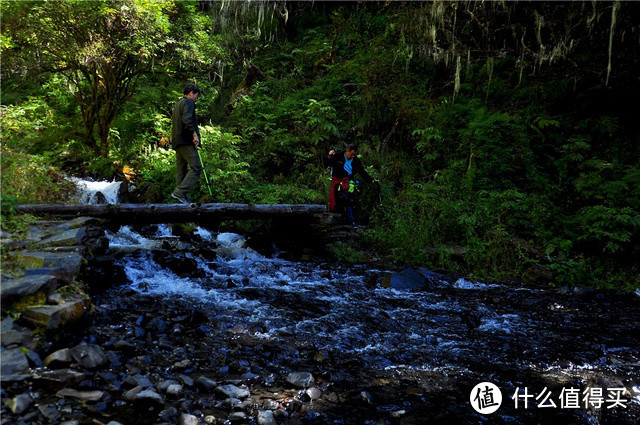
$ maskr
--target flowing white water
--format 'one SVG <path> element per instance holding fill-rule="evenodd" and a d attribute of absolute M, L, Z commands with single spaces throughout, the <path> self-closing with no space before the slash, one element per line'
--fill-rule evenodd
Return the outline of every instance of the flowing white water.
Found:
<path fill-rule="evenodd" d="M 266 257 L 246 247 L 243 236 L 231 233 L 217 234 L 201 227 L 195 232 L 217 255 L 204 255 L 185 244 L 177 254 L 196 261 L 201 272 L 197 277 L 182 277 L 154 262 L 154 250 L 171 237 L 168 227 L 160 226 L 146 239 L 124 225 L 118 233 L 110 235 L 112 247 L 138 247 L 140 251 L 119 260 L 131 282 L 128 286 L 136 292 L 166 297 L 179 297 L 203 306 L 230 330 L 268 341 L 303 343 L 321 352 L 337 352 L 362 359 L 370 366 L 381 369 L 397 368 L 404 370 L 487 374 L 494 364 L 545 375 L 566 374 L 578 378 L 597 370 L 639 376 L 626 367 L 603 359 L 627 356 L 633 364 L 639 355 L 638 344 L 628 340 L 621 348 L 619 331 L 605 334 L 598 331 L 598 322 L 603 328 L 609 321 L 604 316 L 607 306 L 581 306 L 573 295 L 534 289 L 512 288 L 460 279 L 452 282 L 438 281 L 433 289 L 415 292 L 386 289 L 378 284 L 388 272 L 356 266 L 295 262 Z M 637 321 L 633 311 L 625 311 L 627 321 Z M 572 338 L 573 333 L 583 335 L 583 339 Z"/>
<path fill-rule="evenodd" d="M 265 257 L 246 247 L 243 236 L 230 233 L 215 234 L 200 227 L 196 232 L 217 254 L 213 262 L 186 252 L 185 257 L 195 259 L 205 276 L 199 277 L 181 277 L 155 263 L 152 251 L 161 247 L 162 240 L 142 237 L 125 225 L 116 234 L 110 234 L 111 246 L 129 250 L 137 246 L 141 251 L 136 255 L 129 255 L 120 260 L 130 281 L 130 288 L 137 292 L 169 297 L 182 297 L 206 306 L 221 321 L 265 340 L 291 339 L 308 343 L 320 350 L 328 349 L 356 355 L 380 367 L 401 366 L 421 368 L 463 367 L 462 363 L 473 357 L 490 357 L 495 354 L 484 345 L 479 349 L 465 341 L 467 329 L 462 319 L 466 309 L 454 298 L 438 293 L 417 293 L 384 289 L 377 284 L 386 272 L 355 267 L 313 263 L 300 263 Z M 522 323 L 517 313 L 500 314 L 491 306 L 484 305 L 475 310 L 484 316 L 476 332 L 489 338 L 493 335 L 527 334 L 518 329 Z M 443 290 L 485 293 L 489 285 L 460 280 L 453 285 L 443 283 Z M 166 236 L 168 229 L 161 227 L 152 234 Z"/>
<path fill-rule="evenodd" d="M 96 181 L 80 179 L 72 176 L 70 179 L 77 187 L 80 193 L 80 202 L 87 204 L 95 204 L 100 203 L 101 198 L 100 194 L 104 195 L 104 200 L 109 204 L 118 204 L 118 192 L 120 188 L 121 182 L 115 181 L 110 182 L 104 181 Z"/>

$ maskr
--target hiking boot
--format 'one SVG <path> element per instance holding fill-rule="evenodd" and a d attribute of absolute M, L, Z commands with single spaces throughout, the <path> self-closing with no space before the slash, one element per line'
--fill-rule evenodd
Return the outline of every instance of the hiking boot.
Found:
<path fill-rule="evenodd" d="M 181 203 L 185 204 L 189 204 L 192 202 L 185 196 L 179 196 L 173 193 L 171 194 L 171 198 L 172 198 L 179 201 Z"/>

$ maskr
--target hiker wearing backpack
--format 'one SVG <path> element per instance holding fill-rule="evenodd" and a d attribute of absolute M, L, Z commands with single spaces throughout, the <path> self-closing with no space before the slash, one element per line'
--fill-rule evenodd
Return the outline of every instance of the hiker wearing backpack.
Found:
<path fill-rule="evenodd" d="M 182 203 L 190 203 L 188 196 L 189 192 L 195 187 L 202 172 L 203 168 L 197 149 L 200 144 L 200 136 L 195 109 L 195 104 L 199 97 L 201 90 L 196 84 L 188 84 L 183 91 L 184 97 L 175 104 L 172 116 L 172 136 L 171 141 L 173 149 L 176 151 L 176 189 L 172 192 L 171 197 Z"/>
<path fill-rule="evenodd" d="M 356 175 L 365 180 L 367 183 L 378 182 L 378 180 L 371 177 L 364 168 L 360 159 L 357 155 L 358 148 L 356 144 L 349 144 L 345 151 L 337 152 L 333 149 L 328 152 L 328 164 L 331 168 L 332 184 L 329 196 L 329 209 L 332 211 L 344 211 L 345 220 L 354 228 L 357 228 L 353 210 L 354 209 L 357 195 L 357 184 L 360 183 L 354 179 Z"/>

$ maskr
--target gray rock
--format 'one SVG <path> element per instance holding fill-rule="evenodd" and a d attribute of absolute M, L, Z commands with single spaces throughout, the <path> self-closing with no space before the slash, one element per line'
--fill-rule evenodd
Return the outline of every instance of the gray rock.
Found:
<path fill-rule="evenodd" d="M 308 387 L 314 382 L 314 378 L 312 374 L 307 372 L 293 372 L 288 375 L 286 379 L 287 382 L 297 387 L 303 388 Z"/>
<path fill-rule="evenodd" d="M 93 344 L 81 344 L 70 349 L 71 355 L 75 361 L 83 367 L 89 369 L 94 369 L 103 365 L 107 362 L 107 360 L 104 352 L 100 346 Z"/>
<path fill-rule="evenodd" d="M 0 321 L 0 332 L 6 332 L 14 329 L 14 320 L 10 317 L 6 317 Z M 3 289 L 4 291 L 4 287 L 2 287 Z"/>
<path fill-rule="evenodd" d="M 160 392 L 166 392 L 167 389 L 172 385 L 176 385 L 179 383 L 175 380 L 166 380 L 161 382 L 156 385 L 156 390 Z"/>
<path fill-rule="evenodd" d="M 31 404 L 34 400 L 28 393 L 24 393 L 12 399 L 7 402 L 6 403 L 13 413 L 18 415 L 23 413 Z"/>
<path fill-rule="evenodd" d="M 200 376 L 196 381 L 196 384 L 201 388 L 209 391 L 213 390 L 218 386 L 218 382 L 204 376 Z"/>
<path fill-rule="evenodd" d="M 11 254 L 19 265 L 25 268 L 35 269 L 40 268 L 60 268 L 70 275 L 74 276 L 78 274 L 82 265 L 83 258 L 81 254 L 76 252 L 63 252 L 59 253 L 53 252 L 38 252 L 23 251 Z"/>
<path fill-rule="evenodd" d="M 84 226 L 79 228 L 67 230 L 42 240 L 34 245 L 37 247 L 52 246 L 64 247 L 81 245 L 85 237 L 85 230 Z"/>
<path fill-rule="evenodd" d="M 22 331 L 16 329 L 12 329 L 5 332 L 2 332 L 0 336 L 0 340 L 3 346 L 8 347 L 12 345 L 26 346 L 30 346 L 33 341 L 31 337 L 31 332 L 26 330 Z"/>
<path fill-rule="evenodd" d="M 322 391 L 319 389 L 315 387 L 308 388 L 306 392 L 307 394 L 311 400 L 315 400 L 321 397 L 322 395 Z"/>
<path fill-rule="evenodd" d="M 166 390 L 167 395 L 169 395 L 177 397 L 184 393 L 183 392 L 183 386 L 178 384 L 171 384 Z"/>
<path fill-rule="evenodd" d="M 58 226 L 61 230 L 72 229 L 83 227 L 90 225 L 95 225 L 100 221 L 94 217 L 78 217 L 73 219 Z"/>
<path fill-rule="evenodd" d="M 106 394 L 102 391 L 80 391 L 73 389 L 69 388 L 65 388 L 59 391 L 58 391 L 57 395 L 63 397 L 69 397 L 81 400 L 87 401 L 91 401 L 93 402 L 98 401 Z"/>
<path fill-rule="evenodd" d="M 47 276 L 49 275 L 58 278 L 59 281 L 65 283 L 70 283 L 75 279 L 75 275 L 68 271 L 62 268 L 58 267 L 44 267 L 42 268 L 30 268 L 25 271 L 25 276 L 41 276 L 39 275 Z"/>
<path fill-rule="evenodd" d="M 153 387 L 153 383 L 146 377 L 142 375 L 138 374 L 129 377 L 125 380 L 125 384 L 126 383 L 133 386 L 139 386 L 143 388 L 149 388 Z"/>
<path fill-rule="evenodd" d="M 15 375 L 26 371 L 29 367 L 28 360 L 24 352 L 19 348 L 1 351 L 0 354 L 0 373 L 2 377 L 2 380 L 11 375 Z"/>
<path fill-rule="evenodd" d="M 38 276 L 26 276 L 22 278 L 9 280 L 2 280 L 1 285 L 0 300 L 3 305 L 8 305 L 23 297 L 34 294 L 41 291 L 48 294 L 54 291 L 56 287 L 58 279 L 54 276 L 48 275 L 42 275 Z"/>
<path fill-rule="evenodd" d="M 259 425 L 276 425 L 276 421 L 273 412 L 270 410 L 265 410 L 267 411 L 262 411 L 258 412 L 257 419 Z"/>
<path fill-rule="evenodd" d="M 107 425 L 124 425 L 116 421 L 109 421 L 111 422 L 107 423 Z"/>
<path fill-rule="evenodd" d="M 197 417 L 193 415 L 183 413 L 180 417 L 180 425 L 198 425 L 199 421 Z"/>
<path fill-rule="evenodd" d="M 27 234 L 25 238 L 30 242 L 35 242 L 39 241 L 46 236 L 43 228 L 39 226 L 31 225 L 33 226 L 29 226 Z"/>
<path fill-rule="evenodd" d="M 385 277 L 382 282 L 382 287 L 400 290 L 404 290 L 408 291 L 425 289 L 427 286 L 427 279 L 424 275 L 413 269 L 406 269 L 400 272 L 393 273 Z"/>
<path fill-rule="evenodd" d="M 44 326 L 48 328 L 52 328 L 56 326 L 75 322 L 84 316 L 86 312 L 90 309 L 91 302 L 88 297 L 81 295 L 75 295 L 68 298 L 63 304 L 55 306 L 41 306 L 28 308 L 23 311 L 22 317 L 34 324 Z"/>
<path fill-rule="evenodd" d="M 289 415 L 287 411 L 283 409 L 278 409 L 273 411 L 273 414 L 276 419 L 279 418 L 287 418 Z"/>
<path fill-rule="evenodd" d="M 47 296 L 47 304 L 52 305 L 57 305 L 61 304 L 62 298 L 61 294 L 59 293 L 54 293 Z"/>
<path fill-rule="evenodd" d="M 36 404 L 37 407 L 41 414 L 51 423 L 57 423 L 61 415 L 56 405 L 50 404 L 44 405 L 46 404 Z"/>
<path fill-rule="evenodd" d="M 223 385 L 216 388 L 217 391 L 225 395 L 230 398 L 244 399 L 250 396 L 250 391 L 243 389 L 231 384 Z"/>
<path fill-rule="evenodd" d="M 192 378 L 188 376 L 183 374 L 179 374 L 178 377 L 179 381 L 185 386 L 189 387 L 193 387 L 195 383 L 193 379 Z"/>
<path fill-rule="evenodd" d="M 136 347 L 136 345 L 128 341 L 123 340 L 119 340 L 114 343 L 114 347 L 115 349 L 120 351 L 131 352 L 135 351 Z"/>
<path fill-rule="evenodd" d="M 159 413 L 158 417 L 158 421 L 162 421 L 166 422 L 175 423 L 175 419 L 178 415 L 178 411 L 175 407 L 171 406 Z"/>
<path fill-rule="evenodd" d="M 145 390 L 140 392 L 134 397 L 134 401 L 149 401 L 155 403 L 159 405 L 163 405 L 164 403 L 163 399 L 162 398 L 159 394 L 152 390 Z"/>
<path fill-rule="evenodd" d="M 144 390 L 141 386 L 137 386 L 125 392 L 124 397 L 127 400 L 134 400 L 137 395 Z"/>
<path fill-rule="evenodd" d="M 71 351 L 68 347 L 57 351 L 51 354 L 45 358 L 43 362 L 43 366 L 52 368 L 68 366 L 73 360 L 71 355 Z"/>
<path fill-rule="evenodd" d="M 78 383 L 85 379 L 85 374 L 71 369 L 58 369 L 60 370 L 43 371 L 39 371 L 33 376 L 34 380 L 46 385 L 61 388 L 71 383 Z"/>
<path fill-rule="evenodd" d="M 371 394 L 370 393 L 366 391 L 362 391 L 360 394 L 360 397 L 366 402 L 371 405 L 373 404 L 373 398 Z"/>
<path fill-rule="evenodd" d="M 229 420 L 233 422 L 238 421 L 243 421 L 247 419 L 247 417 L 246 413 L 242 412 L 234 412 L 229 416 Z"/>
<path fill-rule="evenodd" d="M 152 331 L 159 332 L 157 333 L 162 333 L 166 331 L 168 327 L 166 323 L 161 317 L 158 316 L 149 321 L 149 322 L 145 327 L 145 329 Z"/>
<path fill-rule="evenodd" d="M 241 400 L 237 398 L 226 398 L 223 403 L 228 407 L 231 409 L 240 408 L 242 407 L 242 400 Z"/>
<path fill-rule="evenodd" d="M 80 425 L 80 422 L 77 420 L 73 420 L 71 421 L 66 421 L 61 423 L 60 425 Z"/>
<path fill-rule="evenodd" d="M 192 364 L 191 360 L 187 359 L 174 363 L 173 367 L 172 365 L 172 370 L 183 370 L 187 368 Z"/>
<path fill-rule="evenodd" d="M 42 367 L 43 363 L 38 353 L 32 350 L 29 350 L 26 354 L 28 360 L 31 366 L 34 367 L 38 368 Z"/>
<path fill-rule="evenodd" d="M 87 251 L 86 247 L 82 245 L 76 246 L 50 246 L 42 248 L 42 251 L 48 252 L 63 253 L 77 253 L 84 256 Z"/>

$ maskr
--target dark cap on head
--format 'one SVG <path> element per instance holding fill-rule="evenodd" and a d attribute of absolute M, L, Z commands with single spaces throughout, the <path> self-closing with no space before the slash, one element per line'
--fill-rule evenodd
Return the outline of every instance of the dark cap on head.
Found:
<path fill-rule="evenodd" d="M 349 151 L 357 151 L 358 149 L 358 145 L 354 143 L 350 143 L 352 144 L 348 144 L 347 149 Z"/>

